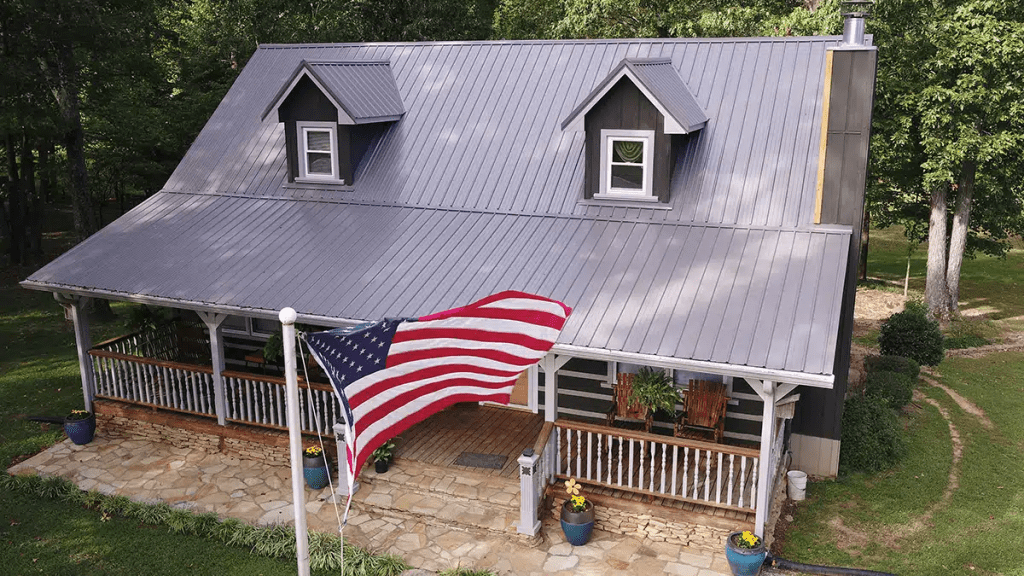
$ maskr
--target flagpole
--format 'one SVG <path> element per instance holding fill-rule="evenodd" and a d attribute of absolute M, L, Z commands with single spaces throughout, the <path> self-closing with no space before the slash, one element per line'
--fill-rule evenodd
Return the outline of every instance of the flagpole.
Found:
<path fill-rule="evenodd" d="M 287 396 L 287 410 L 290 446 L 290 456 L 298 572 L 298 576 L 310 576 L 308 544 L 308 537 L 305 506 L 305 495 L 301 456 L 302 450 L 299 417 L 299 396 L 298 392 L 295 341 L 295 322 L 298 315 L 293 308 L 287 307 L 281 310 L 279 317 L 282 324 Z"/>

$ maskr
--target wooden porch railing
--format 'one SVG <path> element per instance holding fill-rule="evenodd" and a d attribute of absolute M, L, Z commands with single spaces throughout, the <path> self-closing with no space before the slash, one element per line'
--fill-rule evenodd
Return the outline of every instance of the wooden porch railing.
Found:
<path fill-rule="evenodd" d="M 107 341 L 90 350 L 97 390 L 97 396 L 160 409 L 216 418 L 214 372 L 212 367 L 165 360 L 141 355 L 149 351 L 156 351 L 154 340 L 134 334 Z M 226 395 L 225 420 L 276 429 L 287 429 L 285 383 L 283 378 L 232 371 L 222 371 Z M 303 432 L 333 434 L 333 424 L 343 421 L 341 406 L 329 385 L 310 383 L 308 387 L 300 377 L 300 424 Z"/>
<path fill-rule="evenodd" d="M 554 423 L 541 460 L 541 469 L 547 473 L 549 479 L 565 479 L 571 477 L 593 484 L 659 497 L 748 512 L 754 510 L 757 491 L 759 454 L 757 450 L 606 427 L 559 419 Z"/>

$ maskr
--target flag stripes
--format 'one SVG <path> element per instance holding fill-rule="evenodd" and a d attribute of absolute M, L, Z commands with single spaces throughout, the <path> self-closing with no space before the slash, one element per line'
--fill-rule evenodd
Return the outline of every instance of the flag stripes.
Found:
<path fill-rule="evenodd" d="M 471 305 L 407 321 L 386 321 L 345 331 L 338 330 L 306 335 L 311 351 L 330 377 L 348 415 L 347 429 L 351 481 L 377 446 L 431 415 L 457 402 L 468 401 L 493 401 L 507 404 L 514 385 L 520 373 L 543 357 L 553 345 L 571 310 L 557 301 L 518 292 L 503 292 L 483 299 Z"/>

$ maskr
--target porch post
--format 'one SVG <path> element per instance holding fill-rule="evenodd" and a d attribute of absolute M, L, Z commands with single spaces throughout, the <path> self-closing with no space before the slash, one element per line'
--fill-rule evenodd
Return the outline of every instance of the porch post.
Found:
<path fill-rule="evenodd" d="M 558 357 L 553 353 L 548 353 L 539 364 L 545 373 L 545 421 L 552 422 L 556 421 L 558 416 L 558 407 L 557 398 L 558 394 L 557 371 L 567 363 L 572 357 L 564 355 Z"/>
<path fill-rule="evenodd" d="M 774 437 L 776 388 L 774 382 L 765 379 L 759 391 L 758 386 L 753 386 L 763 401 L 762 428 L 761 432 L 756 504 L 755 511 L 755 532 L 758 536 L 763 538 L 771 494 L 773 473 L 770 469 L 772 450 L 774 446 Z"/>
<path fill-rule="evenodd" d="M 545 373 L 545 421 L 550 422 L 557 420 L 557 379 L 555 365 L 555 354 L 547 354 L 543 360 L 543 369 Z"/>
<path fill-rule="evenodd" d="M 222 324 L 228 315 L 209 312 L 198 312 L 199 316 L 207 326 L 210 334 L 211 356 L 213 371 L 213 382 L 215 394 L 215 408 L 219 425 L 226 425 L 226 393 L 222 373 L 225 367 L 223 342 L 222 337 Z"/>
<path fill-rule="evenodd" d="M 538 487 L 536 479 L 539 458 L 532 448 L 526 448 L 518 459 L 518 463 L 520 467 L 521 491 L 520 512 L 520 518 L 517 528 L 518 533 L 536 536 L 542 524 L 538 518 Z"/>
<path fill-rule="evenodd" d="M 95 378 L 91 358 L 88 352 L 92 345 L 87 313 L 84 308 L 88 298 L 67 295 L 55 292 L 54 297 L 59 304 L 70 312 L 71 318 L 73 323 L 84 399 L 84 409 L 93 412 L 93 402 L 95 395 Z"/>

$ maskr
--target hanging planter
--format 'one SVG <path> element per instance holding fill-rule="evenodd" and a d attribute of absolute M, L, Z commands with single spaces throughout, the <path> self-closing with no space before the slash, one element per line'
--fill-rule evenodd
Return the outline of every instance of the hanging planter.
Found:
<path fill-rule="evenodd" d="M 767 554 L 763 539 L 748 531 L 736 532 L 729 535 L 726 540 L 726 556 L 733 576 L 754 576 L 759 574 Z"/>
<path fill-rule="evenodd" d="M 321 448 L 317 446 L 313 446 L 304 450 L 303 455 L 303 471 L 305 480 L 310 489 L 319 490 L 325 488 L 329 483 L 328 465 L 324 454 Z"/>
<path fill-rule="evenodd" d="M 595 518 L 595 511 L 593 503 L 584 497 L 579 495 L 579 484 L 573 479 L 569 479 L 566 483 L 566 491 L 570 494 L 570 498 L 564 502 L 561 512 L 560 520 L 562 529 L 567 541 L 574 546 L 583 546 L 589 541 L 593 530 Z"/>
<path fill-rule="evenodd" d="M 96 426 L 95 414 L 85 410 L 73 410 L 65 419 L 63 425 L 66 434 L 72 441 L 75 445 L 84 445 L 90 443 L 94 437 Z"/>

